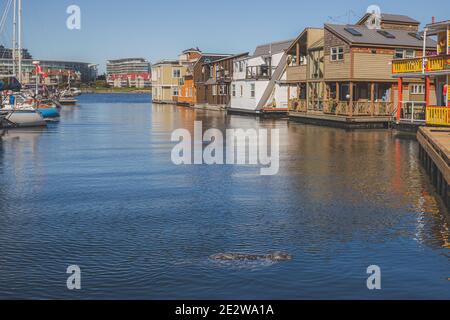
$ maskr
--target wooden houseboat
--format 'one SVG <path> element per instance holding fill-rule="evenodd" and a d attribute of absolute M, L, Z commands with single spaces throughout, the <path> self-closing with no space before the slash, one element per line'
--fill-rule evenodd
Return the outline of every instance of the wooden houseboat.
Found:
<path fill-rule="evenodd" d="M 325 24 L 322 37 L 320 29 L 305 29 L 288 50 L 287 82 L 289 86 L 289 104 L 291 118 L 307 122 L 350 127 L 386 127 L 393 119 L 396 109 L 398 98 L 395 90 L 397 83 L 392 77 L 392 58 L 397 57 L 414 57 L 422 55 L 423 42 L 418 33 L 420 23 L 409 17 L 400 15 L 382 14 L 380 24 L 371 25 L 370 15 L 366 15 L 354 25 Z M 419 102 L 424 100 L 423 84 L 420 79 L 411 78 L 404 84 L 406 97 L 410 100 Z M 425 50 L 433 50 L 436 44 L 430 39 L 425 45 Z"/>
<path fill-rule="evenodd" d="M 202 67 L 201 81 L 198 82 L 198 100 L 197 107 L 204 107 L 214 109 L 223 110 L 230 103 L 231 89 L 231 84 L 233 77 L 233 69 L 234 61 L 248 56 L 248 53 L 241 53 L 243 54 L 232 55 L 228 55 L 218 59 L 207 59 L 203 62 Z"/>

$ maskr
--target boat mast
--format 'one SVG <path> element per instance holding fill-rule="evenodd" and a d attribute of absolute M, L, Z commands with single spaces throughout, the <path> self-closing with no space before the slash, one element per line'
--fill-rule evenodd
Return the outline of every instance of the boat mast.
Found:
<path fill-rule="evenodd" d="M 13 75 L 16 76 L 16 60 L 17 40 L 17 36 L 16 32 L 17 24 L 17 0 L 13 0 L 14 5 L 13 6 L 13 42 L 12 55 L 13 71 Z"/>
<path fill-rule="evenodd" d="M 18 69 L 19 75 L 18 79 L 21 84 L 22 82 L 22 0 L 18 0 L 18 52 L 18 59 L 19 57 Z"/>

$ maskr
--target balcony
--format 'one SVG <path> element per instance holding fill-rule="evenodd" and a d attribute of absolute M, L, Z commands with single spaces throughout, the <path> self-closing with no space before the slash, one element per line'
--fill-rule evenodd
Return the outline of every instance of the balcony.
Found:
<path fill-rule="evenodd" d="M 260 80 L 260 79 L 264 80 L 268 80 L 271 79 L 272 74 L 275 69 L 274 67 L 270 67 L 267 65 L 262 65 L 260 66 L 251 66 L 247 67 L 246 72 L 246 79 Z"/>
<path fill-rule="evenodd" d="M 232 80 L 231 77 L 230 72 L 231 71 L 223 69 L 225 70 L 218 70 L 216 73 L 216 80 L 220 82 L 230 82 Z"/>
<path fill-rule="evenodd" d="M 330 100 L 326 101 L 323 101 L 323 112 L 326 114 L 342 116 L 356 116 L 385 117 L 389 117 L 393 115 L 394 107 L 394 103 L 381 101 L 377 102 L 363 101 L 356 101 L 352 104 L 347 101 L 343 101 Z"/>
<path fill-rule="evenodd" d="M 299 66 L 288 66 L 287 69 L 287 80 L 290 81 L 306 81 L 307 77 L 307 66 L 305 65 L 301 65 Z"/>
<path fill-rule="evenodd" d="M 450 75 L 450 55 L 441 55 L 437 56 L 432 56 L 426 57 L 425 62 L 425 68 L 423 68 L 423 64 L 424 60 L 423 58 L 401 59 L 397 60 L 393 60 L 392 65 L 392 72 L 394 75 L 407 74 L 422 74 L 424 70 L 426 74 L 430 74 L 442 72 L 449 73 Z"/>

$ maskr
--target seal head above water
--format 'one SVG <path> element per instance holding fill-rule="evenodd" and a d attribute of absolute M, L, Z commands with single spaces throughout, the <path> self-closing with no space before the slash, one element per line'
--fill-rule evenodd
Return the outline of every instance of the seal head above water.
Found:
<path fill-rule="evenodd" d="M 221 253 L 211 256 L 211 260 L 222 261 L 252 261 L 263 260 L 277 262 L 281 262 L 290 261 L 293 259 L 292 255 L 286 253 L 280 252 L 275 252 L 264 255 L 254 254 L 229 253 Z"/>

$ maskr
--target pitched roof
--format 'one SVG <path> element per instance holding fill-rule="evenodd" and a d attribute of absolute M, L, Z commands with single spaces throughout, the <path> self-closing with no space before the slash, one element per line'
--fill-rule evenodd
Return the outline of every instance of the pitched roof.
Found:
<path fill-rule="evenodd" d="M 247 51 L 246 53 L 242 53 L 233 55 L 229 55 L 225 57 L 220 58 L 222 59 L 215 60 L 212 62 L 219 62 L 230 59 L 235 59 L 244 57 L 248 56 L 249 53 Z"/>
<path fill-rule="evenodd" d="M 382 21 L 396 22 L 412 24 L 416 24 L 418 25 L 421 23 L 420 22 L 408 16 L 404 15 L 392 14 L 382 13 L 381 15 Z"/>
<path fill-rule="evenodd" d="M 421 48 L 423 47 L 423 41 L 416 38 L 410 35 L 411 31 L 406 30 L 382 29 L 383 30 L 370 29 L 364 26 L 358 25 L 345 25 L 325 24 L 325 28 L 351 44 L 360 44 L 384 46 L 416 47 Z M 436 42 L 431 39 L 427 39 L 427 48 L 434 49 L 436 46 Z M 353 35 L 345 30 L 347 28 L 352 28 L 359 32 L 361 36 Z M 388 38 L 379 33 L 378 31 L 386 31 L 393 35 L 396 38 Z"/>
<path fill-rule="evenodd" d="M 255 50 L 253 57 L 255 57 L 269 55 L 270 51 L 273 54 L 271 55 L 276 54 L 282 52 L 288 49 L 291 44 L 294 40 L 290 39 L 292 40 L 288 40 L 270 43 L 258 46 Z"/>
<path fill-rule="evenodd" d="M 324 42 L 325 42 L 324 38 L 322 38 L 312 44 L 309 49 L 310 50 L 312 50 L 322 48 L 324 47 Z"/>
<path fill-rule="evenodd" d="M 383 22 L 393 22 L 402 24 L 419 25 L 420 25 L 420 22 L 408 16 L 404 15 L 395 14 L 381 13 L 381 18 Z M 364 23 L 371 14 L 370 13 L 366 13 L 356 24 L 360 25 Z"/>

